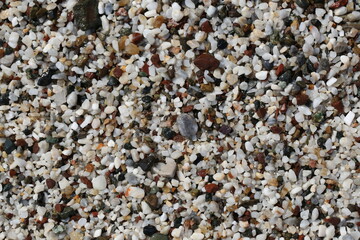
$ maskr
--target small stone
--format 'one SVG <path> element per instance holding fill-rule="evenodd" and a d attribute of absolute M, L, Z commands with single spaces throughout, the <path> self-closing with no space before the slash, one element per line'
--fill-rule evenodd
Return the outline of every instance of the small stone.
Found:
<path fill-rule="evenodd" d="M 46 184 L 49 189 L 51 189 L 55 187 L 56 183 L 54 180 L 49 178 L 50 179 L 46 179 Z"/>
<path fill-rule="evenodd" d="M 295 3 L 301 8 L 305 9 L 310 5 L 309 0 L 296 0 Z"/>
<path fill-rule="evenodd" d="M 177 166 L 176 162 L 172 159 L 167 159 L 166 162 L 166 164 L 163 164 L 160 169 L 159 174 L 164 177 L 166 177 L 173 178 L 175 174 Z"/>
<path fill-rule="evenodd" d="M 17 31 L 12 31 L 9 37 L 8 45 L 12 48 L 16 48 L 18 44 L 19 37 L 19 33 L 15 32 Z"/>
<path fill-rule="evenodd" d="M 69 207 L 65 207 L 61 213 L 60 212 L 60 217 L 61 219 L 65 219 L 70 218 L 70 217 L 75 215 L 76 214 L 76 210 L 72 209 L 74 208 Z"/>
<path fill-rule="evenodd" d="M 196 134 L 198 130 L 198 126 L 195 119 L 191 115 L 184 113 L 177 117 L 177 124 L 181 135 L 191 140 L 195 140 L 196 138 Z"/>
<path fill-rule="evenodd" d="M 217 48 L 221 50 L 226 49 L 228 45 L 227 41 L 223 39 L 219 39 L 217 43 Z"/>
<path fill-rule="evenodd" d="M 158 233 L 156 233 L 150 237 L 150 240 L 167 240 L 169 239 L 167 235 L 162 234 Z"/>
<path fill-rule="evenodd" d="M 329 223 L 335 226 L 337 226 L 340 222 L 341 221 L 340 218 L 336 217 L 331 217 L 329 218 L 324 220 L 324 221 Z"/>
<path fill-rule="evenodd" d="M 163 23 L 165 22 L 165 18 L 162 16 L 160 15 L 156 17 L 153 23 L 153 27 L 158 28 L 160 28 Z"/>
<path fill-rule="evenodd" d="M 208 193 L 214 193 L 219 190 L 219 186 L 218 185 L 213 183 L 208 183 L 210 184 L 206 184 L 205 187 L 205 191 Z"/>
<path fill-rule="evenodd" d="M 157 159 L 153 156 L 149 156 L 142 159 L 138 162 L 138 166 L 144 171 L 146 172 L 150 170 L 152 167 L 157 161 Z"/>
<path fill-rule="evenodd" d="M 129 43 L 129 44 L 125 46 L 125 52 L 130 55 L 135 55 L 139 53 L 140 51 L 138 47 L 134 44 L 133 43 Z"/>
<path fill-rule="evenodd" d="M 75 23 L 81 30 L 85 31 L 90 30 L 93 32 L 102 25 L 100 17 L 98 11 L 98 0 L 81 0 L 74 6 L 73 11 L 74 9 L 74 15 Z"/>
<path fill-rule="evenodd" d="M 283 81 L 288 83 L 291 82 L 293 74 L 291 70 L 289 70 L 287 71 L 281 75 L 278 79 L 280 80 L 278 81 Z"/>
<path fill-rule="evenodd" d="M 42 74 L 42 76 L 38 79 L 37 84 L 40 86 L 47 86 L 51 84 L 52 82 L 52 77 L 55 73 L 56 71 L 52 69 L 49 69 L 49 71 Z"/>
<path fill-rule="evenodd" d="M 344 119 L 345 124 L 349 125 L 350 127 L 352 123 L 352 122 L 355 117 L 355 114 L 351 111 L 350 110 Z"/>
<path fill-rule="evenodd" d="M 149 194 L 151 195 L 147 195 L 144 199 L 147 204 L 152 208 L 150 209 L 158 209 L 159 207 L 158 197 L 154 194 Z"/>
<path fill-rule="evenodd" d="M 3 143 L 3 148 L 6 153 L 9 154 L 16 149 L 16 145 L 11 140 L 7 138 L 5 141 L 4 145 Z"/>
<path fill-rule="evenodd" d="M 336 44 L 334 48 L 334 51 L 338 54 L 345 52 L 348 48 L 348 44 L 344 42 L 340 42 Z"/>
<path fill-rule="evenodd" d="M 258 80 L 266 80 L 268 73 L 268 71 L 259 71 L 261 72 L 257 72 L 255 75 Z"/>
<path fill-rule="evenodd" d="M 116 87 L 120 85 L 120 81 L 116 78 L 112 76 L 111 75 L 107 84 L 107 86 L 109 86 Z"/>
<path fill-rule="evenodd" d="M 219 128 L 219 132 L 223 133 L 225 135 L 229 135 L 233 130 L 230 126 L 226 125 L 224 125 Z"/>
<path fill-rule="evenodd" d="M 95 177 L 91 182 L 92 182 L 93 188 L 98 190 L 101 191 L 105 189 L 106 189 L 107 184 L 105 176 L 100 175 L 100 176 Z"/>
<path fill-rule="evenodd" d="M 206 22 L 202 23 L 200 29 L 201 27 L 201 31 L 203 31 L 207 33 L 213 32 L 212 26 L 210 22 L 208 21 L 204 21 Z"/>
<path fill-rule="evenodd" d="M 130 185 L 136 185 L 140 183 L 140 181 L 137 176 L 132 173 L 129 173 L 129 172 L 125 174 L 125 178 Z"/>
<path fill-rule="evenodd" d="M 204 92 L 212 92 L 214 91 L 214 87 L 212 83 L 211 85 L 210 83 L 208 84 L 202 84 L 200 85 L 200 89 Z"/>
<path fill-rule="evenodd" d="M 200 70 L 205 71 L 205 70 L 214 71 L 219 66 L 220 62 L 213 56 L 207 53 L 204 53 L 195 58 L 194 63 Z"/>
<path fill-rule="evenodd" d="M 161 67 L 161 61 L 159 55 L 160 54 L 153 54 L 151 58 L 151 62 L 152 62 L 154 66 L 158 68 Z"/>
<path fill-rule="evenodd" d="M 195 240 L 200 240 L 204 239 L 205 235 L 204 237 L 204 234 L 195 232 L 195 233 L 192 234 L 190 238 L 190 239 Z"/>
<path fill-rule="evenodd" d="M 217 173 L 213 175 L 213 179 L 217 181 L 222 181 L 224 179 L 225 175 L 224 173 Z"/>
<path fill-rule="evenodd" d="M 148 225 L 144 227 L 143 232 L 145 235 L 150 237 L 156 233 L 158 232 L 155 226 L 151 225 Z"/>
<path fill-rule="evenodd" d="M 140 188 L 136 187 L 129 187 L 127 191 L 127 195 L 131 197 L 140 199 L 144 198 L 145 194 L 144 190 Z"/>

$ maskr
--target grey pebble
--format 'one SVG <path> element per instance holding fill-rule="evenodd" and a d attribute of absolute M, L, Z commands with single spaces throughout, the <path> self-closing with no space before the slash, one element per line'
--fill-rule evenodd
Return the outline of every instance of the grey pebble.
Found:
<path fill-rule="evenodd" d="M 177 124 L 181 135 L 191 140 L 195 140 L 196 138 L 196 134 L 198 130 L 198 126 L 196 121 L 193 116 L 192 116 L 188 114 L 181 114 L 177 119 Z"/>

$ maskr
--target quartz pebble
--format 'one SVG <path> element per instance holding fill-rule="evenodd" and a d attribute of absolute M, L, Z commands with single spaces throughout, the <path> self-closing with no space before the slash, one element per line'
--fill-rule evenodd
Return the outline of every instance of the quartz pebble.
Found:
<path fill-rule="evenodd" d="M 196 138 L 196 134 L 198 130 L 198 126 L 195 120 L 191 115 L 187 114 L 182 114 L 178 116 L 176 121 L 181 135 L 191 140 L 195 140 Z"/>
<path fill-rule="evenodd" d="M 105 189 L 106 189 L 107 184 L 105 176 L 101 176 L 103 175 L 99 176 L 98 176 L 94 178 L 91 182 L 92 182 L 93 188 L 98 190 L 101 191 Z"/>

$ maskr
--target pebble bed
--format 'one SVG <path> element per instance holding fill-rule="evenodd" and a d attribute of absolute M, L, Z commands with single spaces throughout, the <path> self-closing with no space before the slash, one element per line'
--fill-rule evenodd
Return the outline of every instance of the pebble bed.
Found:
<path fill-rule="evenodd" d="M 160 240 L 200 240 L 204 239 L 255 240 L 323 239 L 360 240 L 360 90 L 360 2 L 356 0 L 115 0 L 0 0 L 0 239 L 133 240 L 141 239 Z"/>

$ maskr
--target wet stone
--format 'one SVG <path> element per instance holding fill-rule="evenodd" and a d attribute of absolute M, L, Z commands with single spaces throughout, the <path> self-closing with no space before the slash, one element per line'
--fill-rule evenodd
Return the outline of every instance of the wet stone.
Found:
<path fill-rule="evenodd" d="M 196 138 L 196 134 L 198 130 L 198 126 L 196 121 L 193 116 L 184 113 L 184 114 L 179 115 L 177 118 L 177 123 L 179 130 L 180 134 L 185 137 L 191 140 L 195 140 Z"/>
<path fill-rule="evenodd" d="M 82 30 L 85 31 L 89 30 L 94 31 L 101 26 L 101 22 L 100 17 L 98 11 L 98 0 L 80 0 L 74 7 L 74 16 L 76 25 Z"/>
<path fill-rule="evenodd" d="M 310 5 L 309 0 L 296 0 L 295 3 L 301 8 L 305 9 Z"/>

